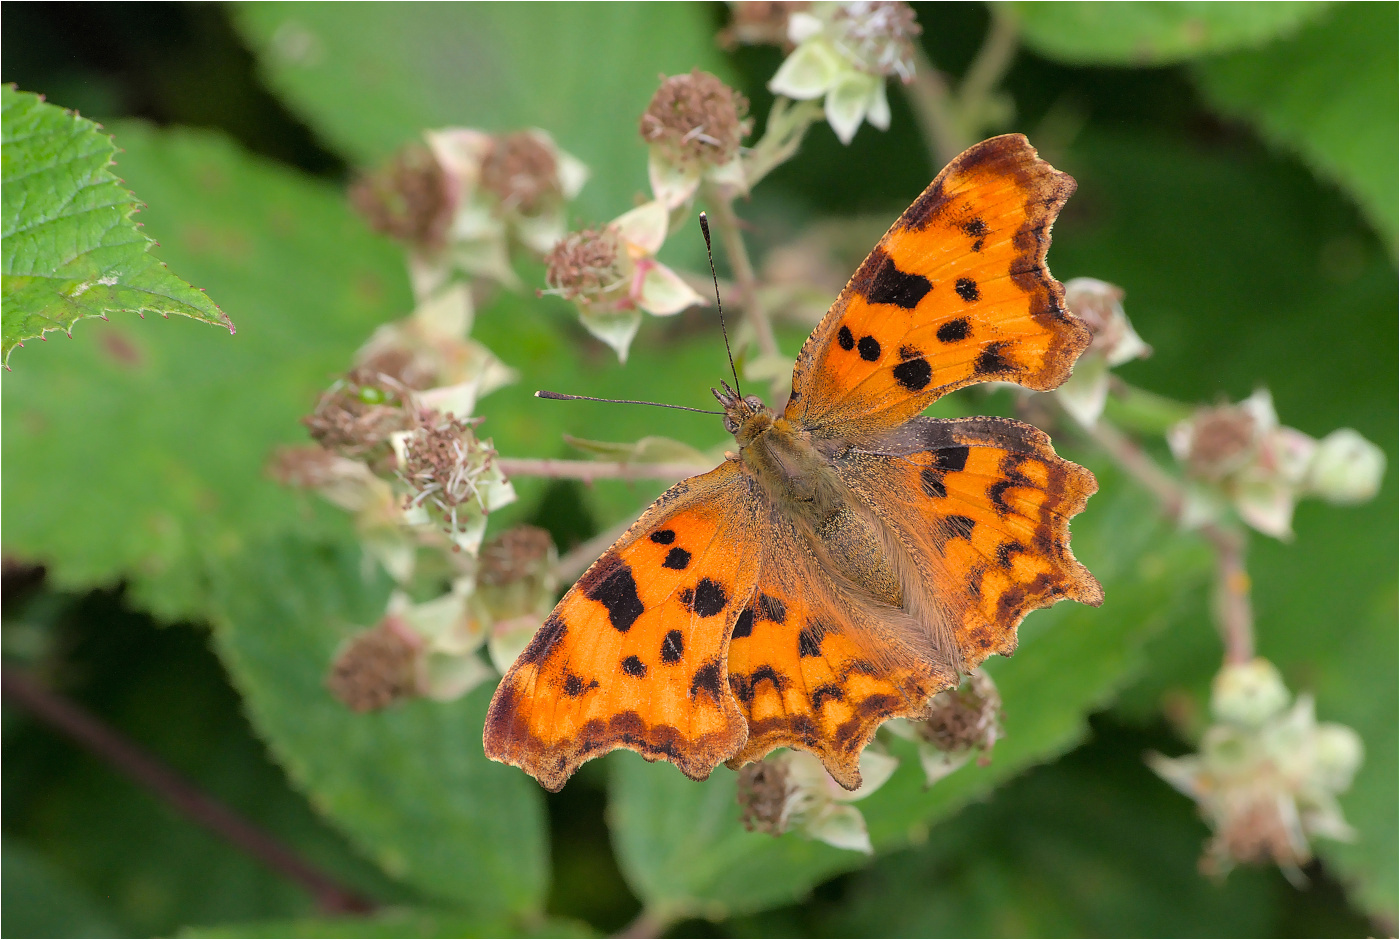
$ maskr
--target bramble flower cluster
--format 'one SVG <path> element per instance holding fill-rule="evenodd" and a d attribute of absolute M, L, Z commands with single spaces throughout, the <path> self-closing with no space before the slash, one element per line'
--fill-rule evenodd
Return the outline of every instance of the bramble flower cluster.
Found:
<path fill-rule="evenodd" d="M 732 195 L 748 192 L 739 148 L 752 127 L 747 100 L 712 74 L 696 69 L 689 74 L 665 78 L 641 119 L 639 132 L 649 148 L 648 173 L 654 197 L 672 211 L 690 201 L 705 178 Z"/>
<path fill-rule="evenodd" d="M 931 786 L 968 763 L 975 754 L 981 764 L 989 762 L 991 749 L 1003 735 L 1000 719 L 1001 698 L 991 678 L 983 670 L 974 670 L 961 687 L 936 694 L 930 701 L 926 716 L 918 720 L 894 719 L 883 726 L 896 736 L 915 741 L 927 786 Z"/>
<path fill-rule="evenodd" d="M 826 772 L 818 758 L 806 752 L 784 750 L 741 769 L 738 782 L 738 800 L 742 808 L 742 822 L 748 831 L 761 831 L 776 836 L 792 830 L 836 847 L 871 854 L 873 849 L 864 818 L 853 804 L 884 786 L 899 764 L 896 758 L 869 747 L 860 756 L 861 787 L 854 791 L 846 791 Z"/>
<path fill-rule="evenodd" d="M 1275 666 L 1260 658 L 1250 663 L 1226 666 L 1215 678 L 1210 705 L 1215 722 L 1204 734 L 1198 753 L 1177 758 L 1150 755 L 1149 763 L 1159 775 L 1195 801 L 1214 832 L 1201 863 L 1205 873 L 1222 877 L 1237 863 L 1275 862 L 1292 880 L 1301 881 L 1300 867 L 1311 858 L 1310 840 L 1317 837 L 1344 840 L 1353 837 L 1335 797 L 1347 790 L 1363 759 L 1360 736 L 1342 724 L 1316 722 L 1312 697 L 1301 694 L 1290 708 L 1290 696 Z"/>
<path fill-rule="evenodd" d="M 1182 517 L 1183 525 L 1192 526 L 1218 518 L 1227 504 L 1250 526 L 1267 535 L 1283 539 L 1292 537 L 1292 516 L 1298 499 L 1311 495 L 1339 504 L 1366 502 L 1376 494 L 1385 471 L 1385 454 L 1353 429 L 1339 429 L 1320 441 L 1279 423 L 1269 391 L 1261 388 L 1242 403 L 1203 408 L 1168 432 L 1168 443 L 1192 483 Z"/>
<path fill-rule="evenodd" d="M 886 78 L 896 75 L 907 84 L 914 77 L 913 42 L 922 32 L 911 6 L 899 0 L 854 0 L 850 2 L 815 2 L 807 12 L 793 12 L 788 19 L 788 38 L 795 47 L 768 85 L 772 92 L 797 100 L 823 99 L 827 121 L 842 142 L 848 145 L 864 120 L 882 130 L 888 129 L 891 117 L 885 86 Z"/>
<path fill-rule="evenodd" d="M 693 306 L 705 305 L 707 301 L 672 270 L 654 257 L 665 241 L 669 225 L 669 211 L 661 201 L 651 201 L 628 212 L 602 227 L 574 232 L 562 239 L 546 257 L 548 292 L 576 303 L 584 327 L 615 350 L 624 363 L 630 345 L 640 327 L 643 311 L 658 316 L 671 316 Z"/>

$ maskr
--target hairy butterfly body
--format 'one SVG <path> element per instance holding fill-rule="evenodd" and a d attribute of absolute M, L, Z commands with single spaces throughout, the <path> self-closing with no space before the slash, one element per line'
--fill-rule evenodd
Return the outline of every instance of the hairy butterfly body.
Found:
<path fill-rule="evenodd" d="M 693 779 L 704 779 L 721 761 L 740 766 L 784 745 L 814 752 L 843 787 L 859 786 L 858 757 L 883 720 L 921 715 L 929 699 L 993 653 L 1011 654 L 1025 613 L 1065 598 L 1098 605 L 1101 586 L 1070 552 L 1068 525 L 1097 487 L 1092 473 L 1055 455 L 1047 436 L 1024 423 L 998 418 L 938 420 L 918 416 L 931 402 L 951 390 L 991 379 L 1048 391 L 1063 382 L 1091 338 L 1086 327 L 1064 310 L 1063 290 L 1044 266 L 1051 225 L 1075 183 L 1040 159 L 1022 135 L 1007 135 L 979 143 L 953 161 L 883 237 L 806 342 L 796 362 L 790 399 L 780 414 L 727 388 L 716 392 L 737 447 L 718 468 L 668 489 L 569 591 L 500 684 L 487 715 L 486 755 L 520 767 L 556 791 L 582 762 L 622 746 L 671 762 Z"/>

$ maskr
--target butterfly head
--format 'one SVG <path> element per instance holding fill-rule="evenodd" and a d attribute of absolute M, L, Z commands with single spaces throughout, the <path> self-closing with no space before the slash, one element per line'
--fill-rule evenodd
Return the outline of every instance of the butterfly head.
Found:
<path fill-rule="evenodd" d="M 745 446 L 772 425 L 773 414 L 756 395 L 742 396 L 726 383 L 721 383 L 721 388 L 711 390 L 724 409 L 724 423 L 726 430 L 735 436 L 740 446 Z"/>

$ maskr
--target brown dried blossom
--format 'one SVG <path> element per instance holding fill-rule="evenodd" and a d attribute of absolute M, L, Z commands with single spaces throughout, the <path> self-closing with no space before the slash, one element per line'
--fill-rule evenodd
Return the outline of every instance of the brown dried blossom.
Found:
<path fill-rule="evenodd" d="M 549 558 L 554 546 L 549 532 L 538 527 L 521 524 L 506 531 L 484 545 L 479 556 L 478 584 L 484 587 L 504 586 L 538 574 L 541 564 Z"/>
<path fill-rule="evenodd" d="M 787 762 L 765 760 L 743 766 L 738 773 L 737 798 L 742 810 L 741 821 L 746 830 L 762 832 L 777 836 L 787 831 L 791 791 Z"/>
<path fill-rule="evenodd" d="M 369 459 L 385 446 L 392 434 L 405 428 L 410 420 L 404 406 L 408 395 L 407 390 L 391 376 L 365 367 L 358 367 L 323 393 L 312 414 L 301 419 L 313 438 L 325 448 L 350 458 Z"/>
<path fill-rule="evenodd" d="M 515 209 L 526 215 L 532 215 L 552 204 L 564 200 L 555 152 L 534 134 L 526 130 L 494 137 L 481 165 L 481 186 L 498 197 L 501 209 Z"/>
<path fill-rule="evenodd" d="M 625 280 L 625 263 L 620 235 L 612 226 L 607 226 L 597 229 L 586 229 L 570 233 L 556 244 L 546 257 L 546 280 L 552 290 L 569 300 L 594 301 L 621 286 Z"/>
<path fill-rule="evenodd" d="M 446 174 L 431 150 L 419 143 L 403 147 L 384 167 L 362 176 L 351 185 L 349 195 L 350 203 L 369 223 L 373 229 L 410 245 L 434 252 L 444 245 L 455 208 Z"/>
<path fill-rule="evenodd" d="M 411 630 L 387 617 L 380 625 L 356 635 L 345 646 L 336 658 L 326 679 L 326 686 L 334 696 L 353 711 L 363 713 L 382 709 L 404 699 L 417 695 L 417 667 L 420 645 Z"/>
<path fill-rule="evenodd" d="M 791 51 L 792 44 L 788 37 L 788 21 L 791 13 L 806 11 L 812 5 L 808 2 L 785 2 L 781 0 L 743 0 L 731 4 L 732 19 L 727 27 L 718 35 L 719 44 L 728 51 L 741 44 L 769 44 L 783 46 L 786 51 Z"/>
<path fill-rule="evenodd" d="M 746 98 L 713 75 L 696 68 L 691 73 L 665 78 L 640 120 L 639 133 L 646 143 L 659 149 L 670 162 L 682 166 L 697 163 L 719 166 L 729 162 L 737 154 L 742 141 L 752 128 L 752 121 L 747 117 L 748 103 Z"/>

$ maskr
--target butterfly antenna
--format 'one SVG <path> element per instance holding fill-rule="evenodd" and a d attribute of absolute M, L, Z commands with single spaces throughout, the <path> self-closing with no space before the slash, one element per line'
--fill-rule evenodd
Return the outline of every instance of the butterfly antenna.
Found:
<path fill-rule="evenodd" d="M 675 409 L 711 415 L 725 415 L 723 411 L 713 411 L 671 404 L 637 400 L 629 400 L 609 399 L 567 394 L 543 390 L 539 390 L 534 393 L 536 398 L 555 400 L 585 400 L 598 402 L 636 404 Z"/>
<path fill-rule="evenodd" d="M 718 311 L 727 354 L 735 382 L 737 397 L 742 399 L 742 393 L 728 338 L 712 253 L 710 232 L 706 213 L 702 211 L 699 215 L 699 221 L 707 249 L 707 254 L 712 274 Z"/>

